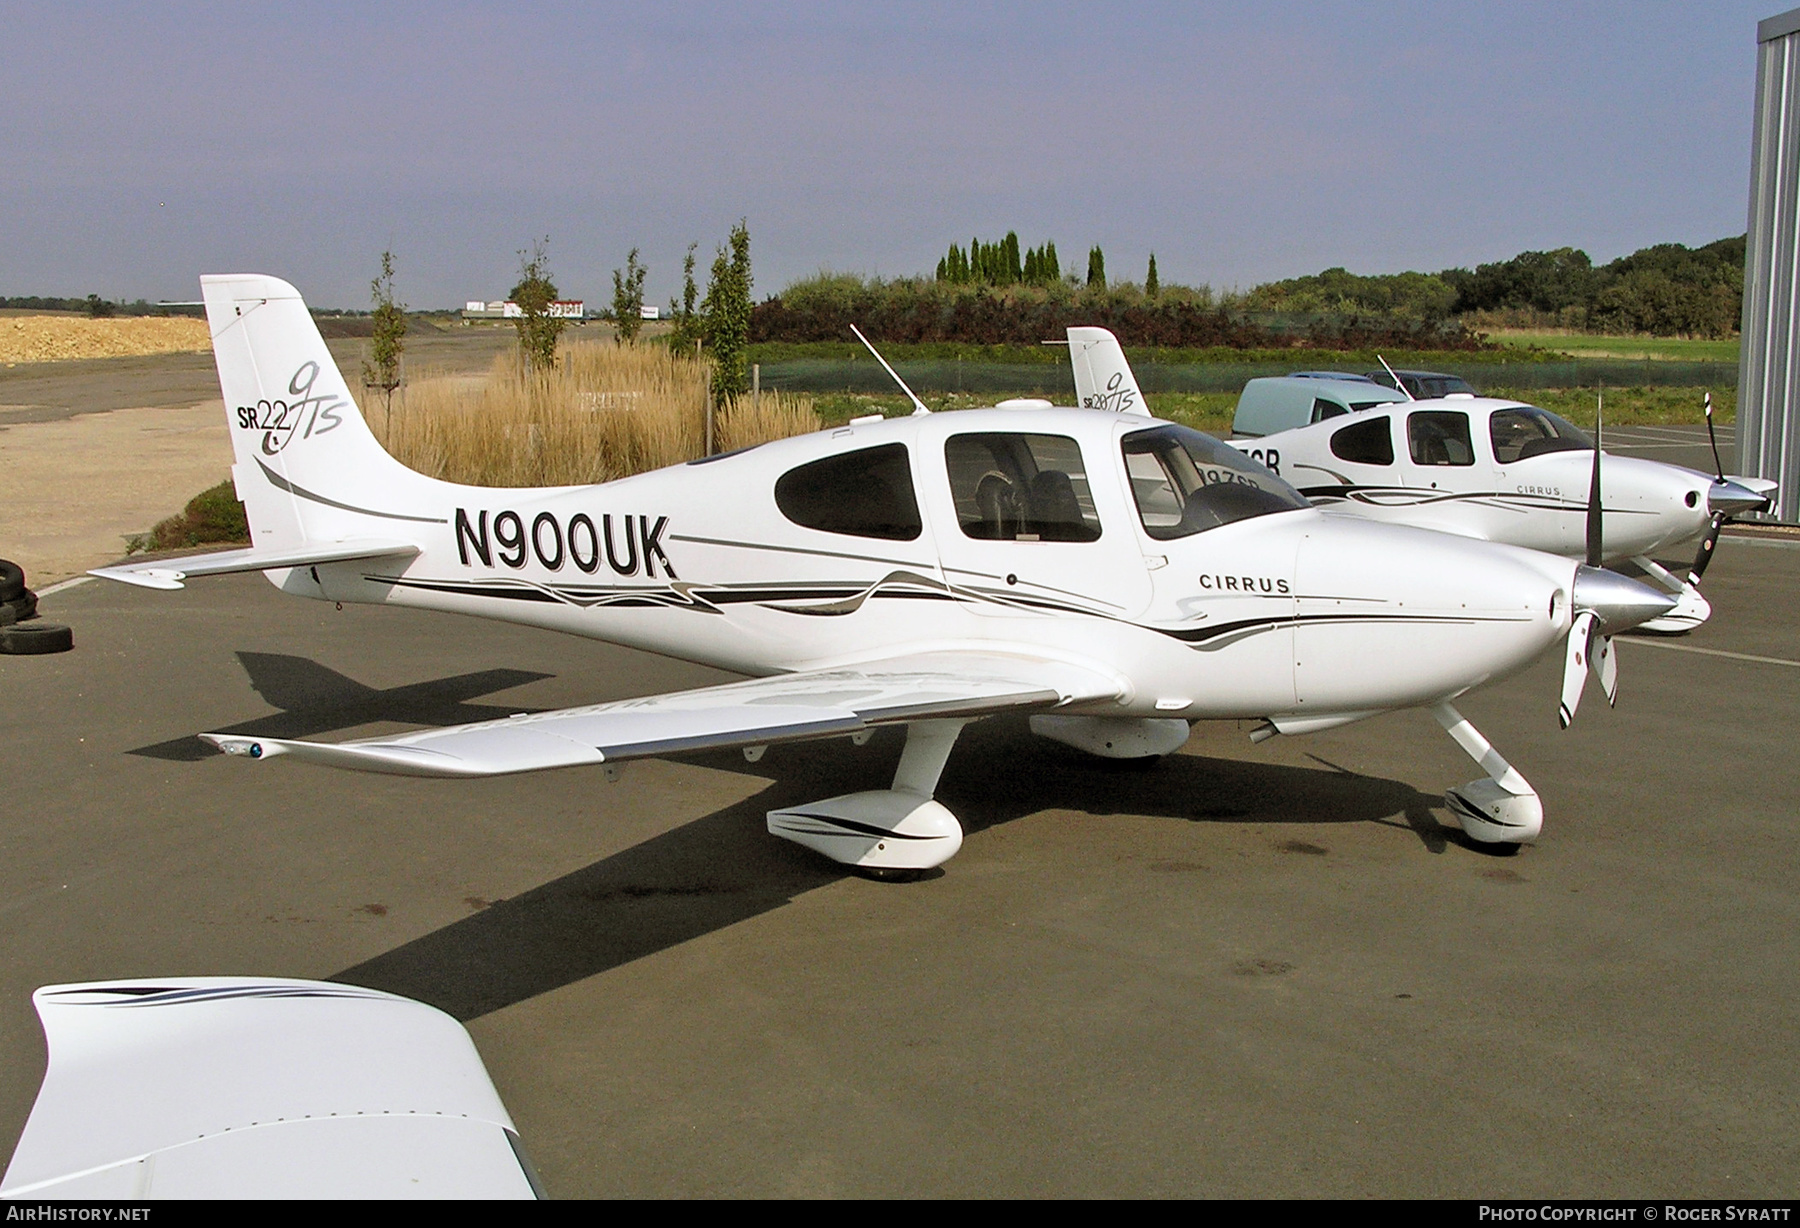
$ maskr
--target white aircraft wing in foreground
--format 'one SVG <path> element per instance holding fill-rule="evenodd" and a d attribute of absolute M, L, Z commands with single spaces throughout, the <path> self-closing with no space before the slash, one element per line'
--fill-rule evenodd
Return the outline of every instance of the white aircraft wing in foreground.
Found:
<path fill-rule="evenodd" d="M 348 985 L 269 978 L 178 978 L 46 986 L 32 996 L 46 1035 L 49 1061 L 43 1085 L 0 1186 L 0 1198 L 107 1200 L 218 1198 L 530 1198 L 541 1196 L 516 1132 L 465 1029 L 447 1014 L 407 998 Z"/>
<path fill-rule="evenodd" d="M 893 789 L 848 796 L 769 815 L 770 830 L 845 862 L 871 869 L 935 866 L 960 848 L 961 828 L 931 797 L 962 723 L 1008 710 L 1042 710 L 1079 702 L 1121 698 L 1129 683 L 1104 668 L 1024 655 L 963 651 L 898 657 L 855 667 L 809 671 L 720 686 L 339 744 L 215 734 L 202 735 L 225 752 L 259 758 L 283 754 L 328 766 L 402 775 L 468 777 L 597 764 L 694 750 L 743 746 L 752 754 L 772 742 L 835 736 L 865 737 L 881 724 L 906 724 L 913 728 Z M 1175 745 L 1188 735 L 1185 722 L 1170 722 L 1181 727 Z"/>

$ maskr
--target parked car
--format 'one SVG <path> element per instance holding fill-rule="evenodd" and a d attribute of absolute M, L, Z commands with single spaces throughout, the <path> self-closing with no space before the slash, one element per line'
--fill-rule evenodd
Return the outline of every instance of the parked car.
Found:
<path fill-rule="evenodd" d="M 1399 377 L 1400 385 L 1417 400 L 1435 399 L 1457 395 L 1476 396 L 1476 389 L 1461 377 L 1444 373 L 1414 370 L 1397 370 L 1394 374 Z M 1393 377 L 1384 369 L 1365 373 L 1366 378 L 1391 390 L 1396 387 Z"/>

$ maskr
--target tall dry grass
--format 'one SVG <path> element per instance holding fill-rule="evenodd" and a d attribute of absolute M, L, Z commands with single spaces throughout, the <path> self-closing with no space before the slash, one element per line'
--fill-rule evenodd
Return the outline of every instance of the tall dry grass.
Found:
<path fill-rule="evenodd" d="M 657 345 L 621 345 L 592 341 L 564 347 L 554 370 L 528 372 L 514 352 L 497 357 L 486 376 L 434 376 L 421 373 L 393 398 L 391 418 L 379 397 L 364 397 L 365 414 L 379 442 L 400 462 L 429 476 L 472 485 L 515 487 L 574 485 L 601 482 L 697 458 L 705 453 L 705 415 L 710 364 Z M 715 414 L 714 451 L 725 451 L 819 429 L 820 424 L 809 398 L 766 391 L 759 398 L 743 397 Z"/>

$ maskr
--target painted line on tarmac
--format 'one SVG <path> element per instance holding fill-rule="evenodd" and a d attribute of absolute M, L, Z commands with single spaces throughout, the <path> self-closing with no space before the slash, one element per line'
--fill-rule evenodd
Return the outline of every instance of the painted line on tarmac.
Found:
<path fill-rule="evenodd" d="M 1800 661 L 1713 649 L 1643 637 L 1620 637 L 1629 643 L 1754 663 L 1769 664 L 1800 668 Z"/>
<path fill-rule="evenodd" d="M 1770 548 L 1780 548 L 1791 549 L 1800 548 L 1800 538 L 1791 540 L 1753 535 L 1737 535 L 1726 533 L 1717 540 L 1724 542 Z"/>
<path fill-rule="evenodd" d="M 59 582 L 37 592 L 40 597 L 49 596 L 68 589 L 87 583 L 96 578 L 90 575 L 83 575 Z"/>

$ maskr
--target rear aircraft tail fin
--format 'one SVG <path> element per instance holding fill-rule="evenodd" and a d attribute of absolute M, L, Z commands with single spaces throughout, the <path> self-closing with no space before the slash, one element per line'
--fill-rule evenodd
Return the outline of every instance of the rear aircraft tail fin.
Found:
<path fill-rule="evenodd" d="M 1115 412 L 1150 416 L 1150 412 L 1117 338 L 1108 329 L 1096 327 L 1069 327 L 1067 335 L 1079 406 Z"/>
<path fill-rule="evenodd" d="M 256 550 L 290 552 L 312 545 L 378 537 L 386 541 L 409 537 L 408 528 L 443 519 L 430 513 L 436 481 L 394 462 L 372 435 L 298 291 L 285 281 L 265 275 L 235 274 L 203 276 L 202 289 L 235 456 L 234 485 L 248 517 Z"/>

